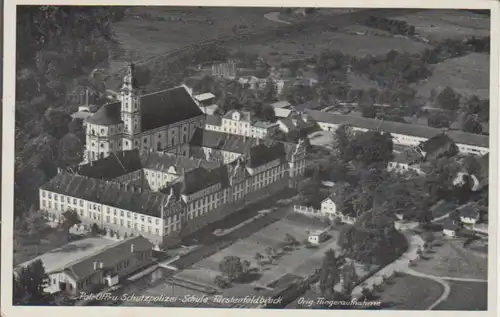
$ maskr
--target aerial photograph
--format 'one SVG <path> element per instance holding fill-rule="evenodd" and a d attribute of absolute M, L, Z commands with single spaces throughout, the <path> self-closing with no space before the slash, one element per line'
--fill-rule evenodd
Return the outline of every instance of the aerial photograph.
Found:
<path fill-rule="evenodd" d="M 490 10 L 376 8 L 144 6 L 99 6 L 17 5 L 16 22 L 14 196 L 13 216 L 12 306 L 84 306 L 279 309 L 488 311 L 488 246 L 490 71 Z"/>

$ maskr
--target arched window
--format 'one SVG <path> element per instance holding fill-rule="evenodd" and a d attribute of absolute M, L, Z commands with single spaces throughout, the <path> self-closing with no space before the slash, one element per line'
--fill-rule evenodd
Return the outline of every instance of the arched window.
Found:
<path fill-rule="evenodd" d="M 104 158 L 104 152 L 103 154 L 101 151 L 100 156 L 101 159 Z"/>
<path fill-rule="evenodd" d="M 174 145 L 175 141 L 175 139 L 176 138 L 172 137 L 171 142 L 172 145 Z"/>
<path fill-rule="evenodd" d="M 160 151 L 162 150 L 162 147 L 161 142 L 158 142 L 157 145 L 157 150 Z"/>
<path fill-rule="evenodd" d="M 186 141 L 187 137 L 184 133 L 183 138 L 183 143 L 184 143 L 188 142 Z"/>

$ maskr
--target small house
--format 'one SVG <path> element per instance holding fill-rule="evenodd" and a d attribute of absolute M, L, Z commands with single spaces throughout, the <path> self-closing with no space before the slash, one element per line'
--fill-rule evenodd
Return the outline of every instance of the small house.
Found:
<path fill-rule="evenodd" d="M 451 237 L 455 237 L 458 230 L 459 230 L 459 226 L 451 221 L 452 220 L 448 221 L 443 224 L 443 234 L 446 236 Z"/>
<path fill-rule="evenodd" d="M 475 204 L 470 203 L 458 209 L 460 220 L 463 224 L 468 225 L 474 225 L 479 221 L 480 217 L 479 207 Z"/>
<path fill-rule="evenodd" d="M 316 245 L 326 240 L 327 236 L 327 234 L 325 230 L 316 230 L 318 231 L 311 232 L 308 237 L 308 242 L 314 245 Z"/>

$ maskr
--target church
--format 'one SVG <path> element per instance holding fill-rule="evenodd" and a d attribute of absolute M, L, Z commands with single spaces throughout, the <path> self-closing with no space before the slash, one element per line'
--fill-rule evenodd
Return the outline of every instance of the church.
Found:
<path fill-rule="evenodd" d="M 117 153 L 125 150 L 138 149 L 152 151 L 167 151 L 187 155 L 189 150 L 186 146 L 197 128 L 203 128 L 205 124 L 205 115 L 199 107 L 186 86 L 180 86 L 141 96 L 134 73 L 134 65 L 129 63 L 120 93 L 120 101 L 105 104 L 97 112 L 85 119 L 86 135 L 85 163 L 106 157 L 113 153 Z"/>

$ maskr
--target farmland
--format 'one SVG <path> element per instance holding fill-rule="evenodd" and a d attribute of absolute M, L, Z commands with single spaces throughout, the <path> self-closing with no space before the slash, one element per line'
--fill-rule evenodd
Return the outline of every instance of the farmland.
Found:
<path fill-rule="evenodd" d="M 415 13 L 397 17 L 394 19 L 405 21 L 410 25 L 415 26 L 416 32 L 430 40 L 438 41 L 447 38 L 457 38 L 459 39 L 473 37 L 482 37 L 490 35 L 490 28 L 489 17 L 469 12 L 454 10 L 424 10 Z"/>
<path fill-rule="evenodd" d="M 447 86 L 452 87 L 455 91 L 468 96 L 475 94 L 482 98 L 489 98 L 489 81 L 490 77 L 489 70 L 489 55 L 478 53 L 472 53 L 467 55 L 447 60 L 434 66 L 433 75 L 424 82 L 416 87 L 420 96 L 429 97 L 431 89 L 439 90 Z"/>

